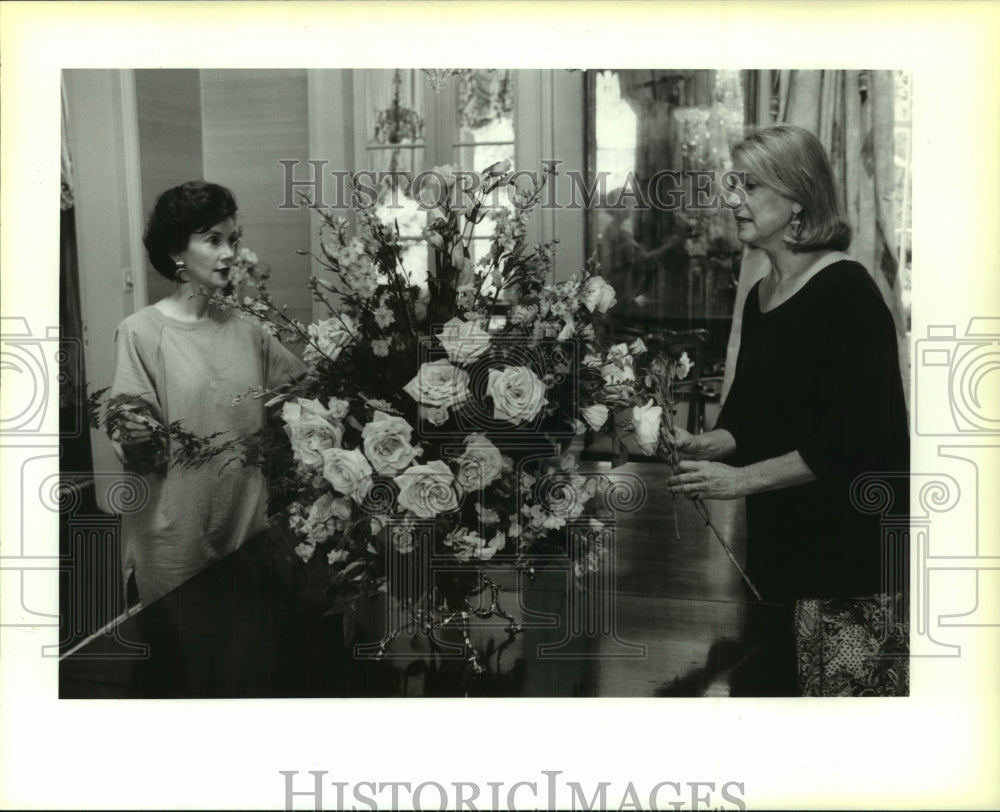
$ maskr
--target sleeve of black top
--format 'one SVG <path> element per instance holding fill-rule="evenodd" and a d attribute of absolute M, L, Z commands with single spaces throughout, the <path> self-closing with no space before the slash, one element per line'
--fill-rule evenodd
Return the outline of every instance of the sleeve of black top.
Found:
<path fill-rule="evenodd" d="M 821 401 L 815 405 L 818 412 L 817 430 L 799 444 L 798 450 L 809 468 L 821 479 L 835 476 L 850 478 L 867 471 L 885 470 L 893 464 L 892 443 L 899 434 L 895 421 L 906 421 L 895 332 L 891 316 L 876 286 L 861 266 L 854 266 L 837 278 L 821 301 L 822 310 L 819 317 L 825 325 L 821 350 L 816 360 L 825 366 Z"/>

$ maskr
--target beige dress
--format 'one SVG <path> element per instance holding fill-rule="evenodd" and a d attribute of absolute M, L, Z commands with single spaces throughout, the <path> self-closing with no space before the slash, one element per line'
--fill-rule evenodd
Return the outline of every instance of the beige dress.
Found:
<path fill-rule="evenodd" d="M 162 426 L 180 420 L 183 429 L 200 436 L 223 432 L 218 441 L 255 432 L 265 425 L 264 399 L 247 397 L 234 404 L 235 397 L 258 385 L 270 389 L 305 371 L 304 365 L 277 340 L 226 310 L 194 323 L 174 320 L 152 305 L 134 313 L 121 323 L 116 334 L 116 363 L 111 396 L 123 396 L 144 406 Z M 126 585 L 133 572 L 140 599 L 145 606 L 164 595 L 214 561 L 237 549 L 244 541 L 266 529 L 266 481 L 261 469 L 230 462 L 225 454 L 198 468 L 169 464 L 142 476 L 149 492 L 139 509 L 122 515 L 122 561 Z"/>

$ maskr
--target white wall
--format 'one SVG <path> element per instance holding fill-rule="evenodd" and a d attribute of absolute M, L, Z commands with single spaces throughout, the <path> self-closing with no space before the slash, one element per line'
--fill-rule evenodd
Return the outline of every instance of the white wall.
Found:
<path fill-rule="evenodd" d="M 113 345 L 116 326 L 134 308 L 133 295 L 125 279 L 141 277 L 142 257 L 140 252 L 142 225 L 138 155 L 138 137 L 132 72 L 112 70 L 67 70 L 65 76 L 68 139 L 74 167 L 74 189 L 85 363 L 88 377 L 88 393 L 110 385 L 112 378 Z M 121 471 L 104 432 L 94 431 L 91 436 L 95 472 Z M 109 478 L 97 477 L 98 498 L 102 505 Z M 137 285 L 142 295 L 142 281 Z"/>
<path fill-rule="evenodd" d="M 187 181 L 202 178 L 204 174 L 202 135 L 202 116 L 200 72 L 196 70 L 135 70 L 135 77 L 142 185 L 142 208 L 144 221 L 148 218 L 157 197 L 164 191 Z M 144 251 L 148 296 L 146 303 L 150 304 L 168 295 L 174 284 L 151 268 Z"/>
<path fill-rule="evenodd" d="M 295 160 L 305 165 L 309 150 L 309 112 L 306 70 L 205 70 L 200 72 L 203 162 L 206 179 L 229 187 L 237 198 L 245 245 L 256 252 L 262 262 L 272 267 L 268 287 L 276 302 L 288 306 L 288 315 L 306 322 L 312 319 L 312 301 L 307 285 L 310 273 L 310 258 L 295 252 L 310 249 L 310 216 L 307 208 L 279 209 L 284 199 L 284 170 L 278 160 Z"/>

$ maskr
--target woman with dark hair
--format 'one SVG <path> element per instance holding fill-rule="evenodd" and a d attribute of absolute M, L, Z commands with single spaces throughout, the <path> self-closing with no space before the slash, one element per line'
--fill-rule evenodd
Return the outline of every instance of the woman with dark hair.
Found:
<path fill-rule="evenodd" d="M 729 193 L 740 241 L 767 254 L 771 272 L 750 291 L 745 304 L 739 354 L 732 386 L 714 430 L 697 436 L 676 428 L 674 441 L 684 459 L 669 483 L 675 492 L 713 500 L 746 497 L 748 574 L 766 601 L 786 608 L 784 627 L 769 629 L 760 641 L 772 668 L 766 684 L 750 690 L 786 695 L 798 693 L 906 693 L 906 617 L 896 594 L 887 594 L 887 578 L 905 572 L 905 548 L 885 550 L 880 517 L 864 511 L 850 493 L 860 475 L 879 474 L 896 493 L 895 514 L 907 516 L 909 453 L 907 418 L 893 319 L 867 269 L 844 254 L 852 238 L 826 154 L 818 140 L 805 129 L 782 125 L 754 131 L 732 149 L 734 167 L 743 179 Z"/>
<path fill-rule="evenodd" d="M 171 464 L 169 451 L 152 430 L 180 420 L 184 430 L 203 437 L 220 433 L 220 441 L 251 435 L 266 425 L 263 400 L 252 397 L 233 399 L 253 388 L 271 389 L 304 372 L 303 364 L 274 338 L 210 300 L 209 293 L 228 289 L 230 268 L 239 239 L 236 202 L 228 188 L 202 181 L 192 181 L 164 192 L 156 202 L 143 239 L 153 268 L 175 283 L 171 295 L 126 317 L 117 330 L 114 382 L 110 394 L 122 417 L 112 440 L 126 468 L 143 475 L 149 496 L 137 511 L 122 516 L 122 551 L 126 585 L 132 575 L 139 599 L 146 606 L 266 528 L 266 485 L 260 469 L 226 462 L 222 457 L 202 466 L 188 467 Z"/>

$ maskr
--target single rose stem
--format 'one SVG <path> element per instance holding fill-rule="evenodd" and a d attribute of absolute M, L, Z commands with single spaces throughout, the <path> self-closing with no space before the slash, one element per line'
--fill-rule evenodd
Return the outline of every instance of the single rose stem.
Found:
<path fill-rule="evenodd" d="M 763 598 L 757 589 L 735 557 L 730 547 L 726 542 L 709 517 L 707 509 L 698 497 L 693 497 L 693 500 L 698 508 L 700 514 L 705 518 L 706 524 L 712 531 L 729 558 L 738 571 L 741 577 L 744 582 L 752 592 L 757 600 L 762 602 Z"/>

